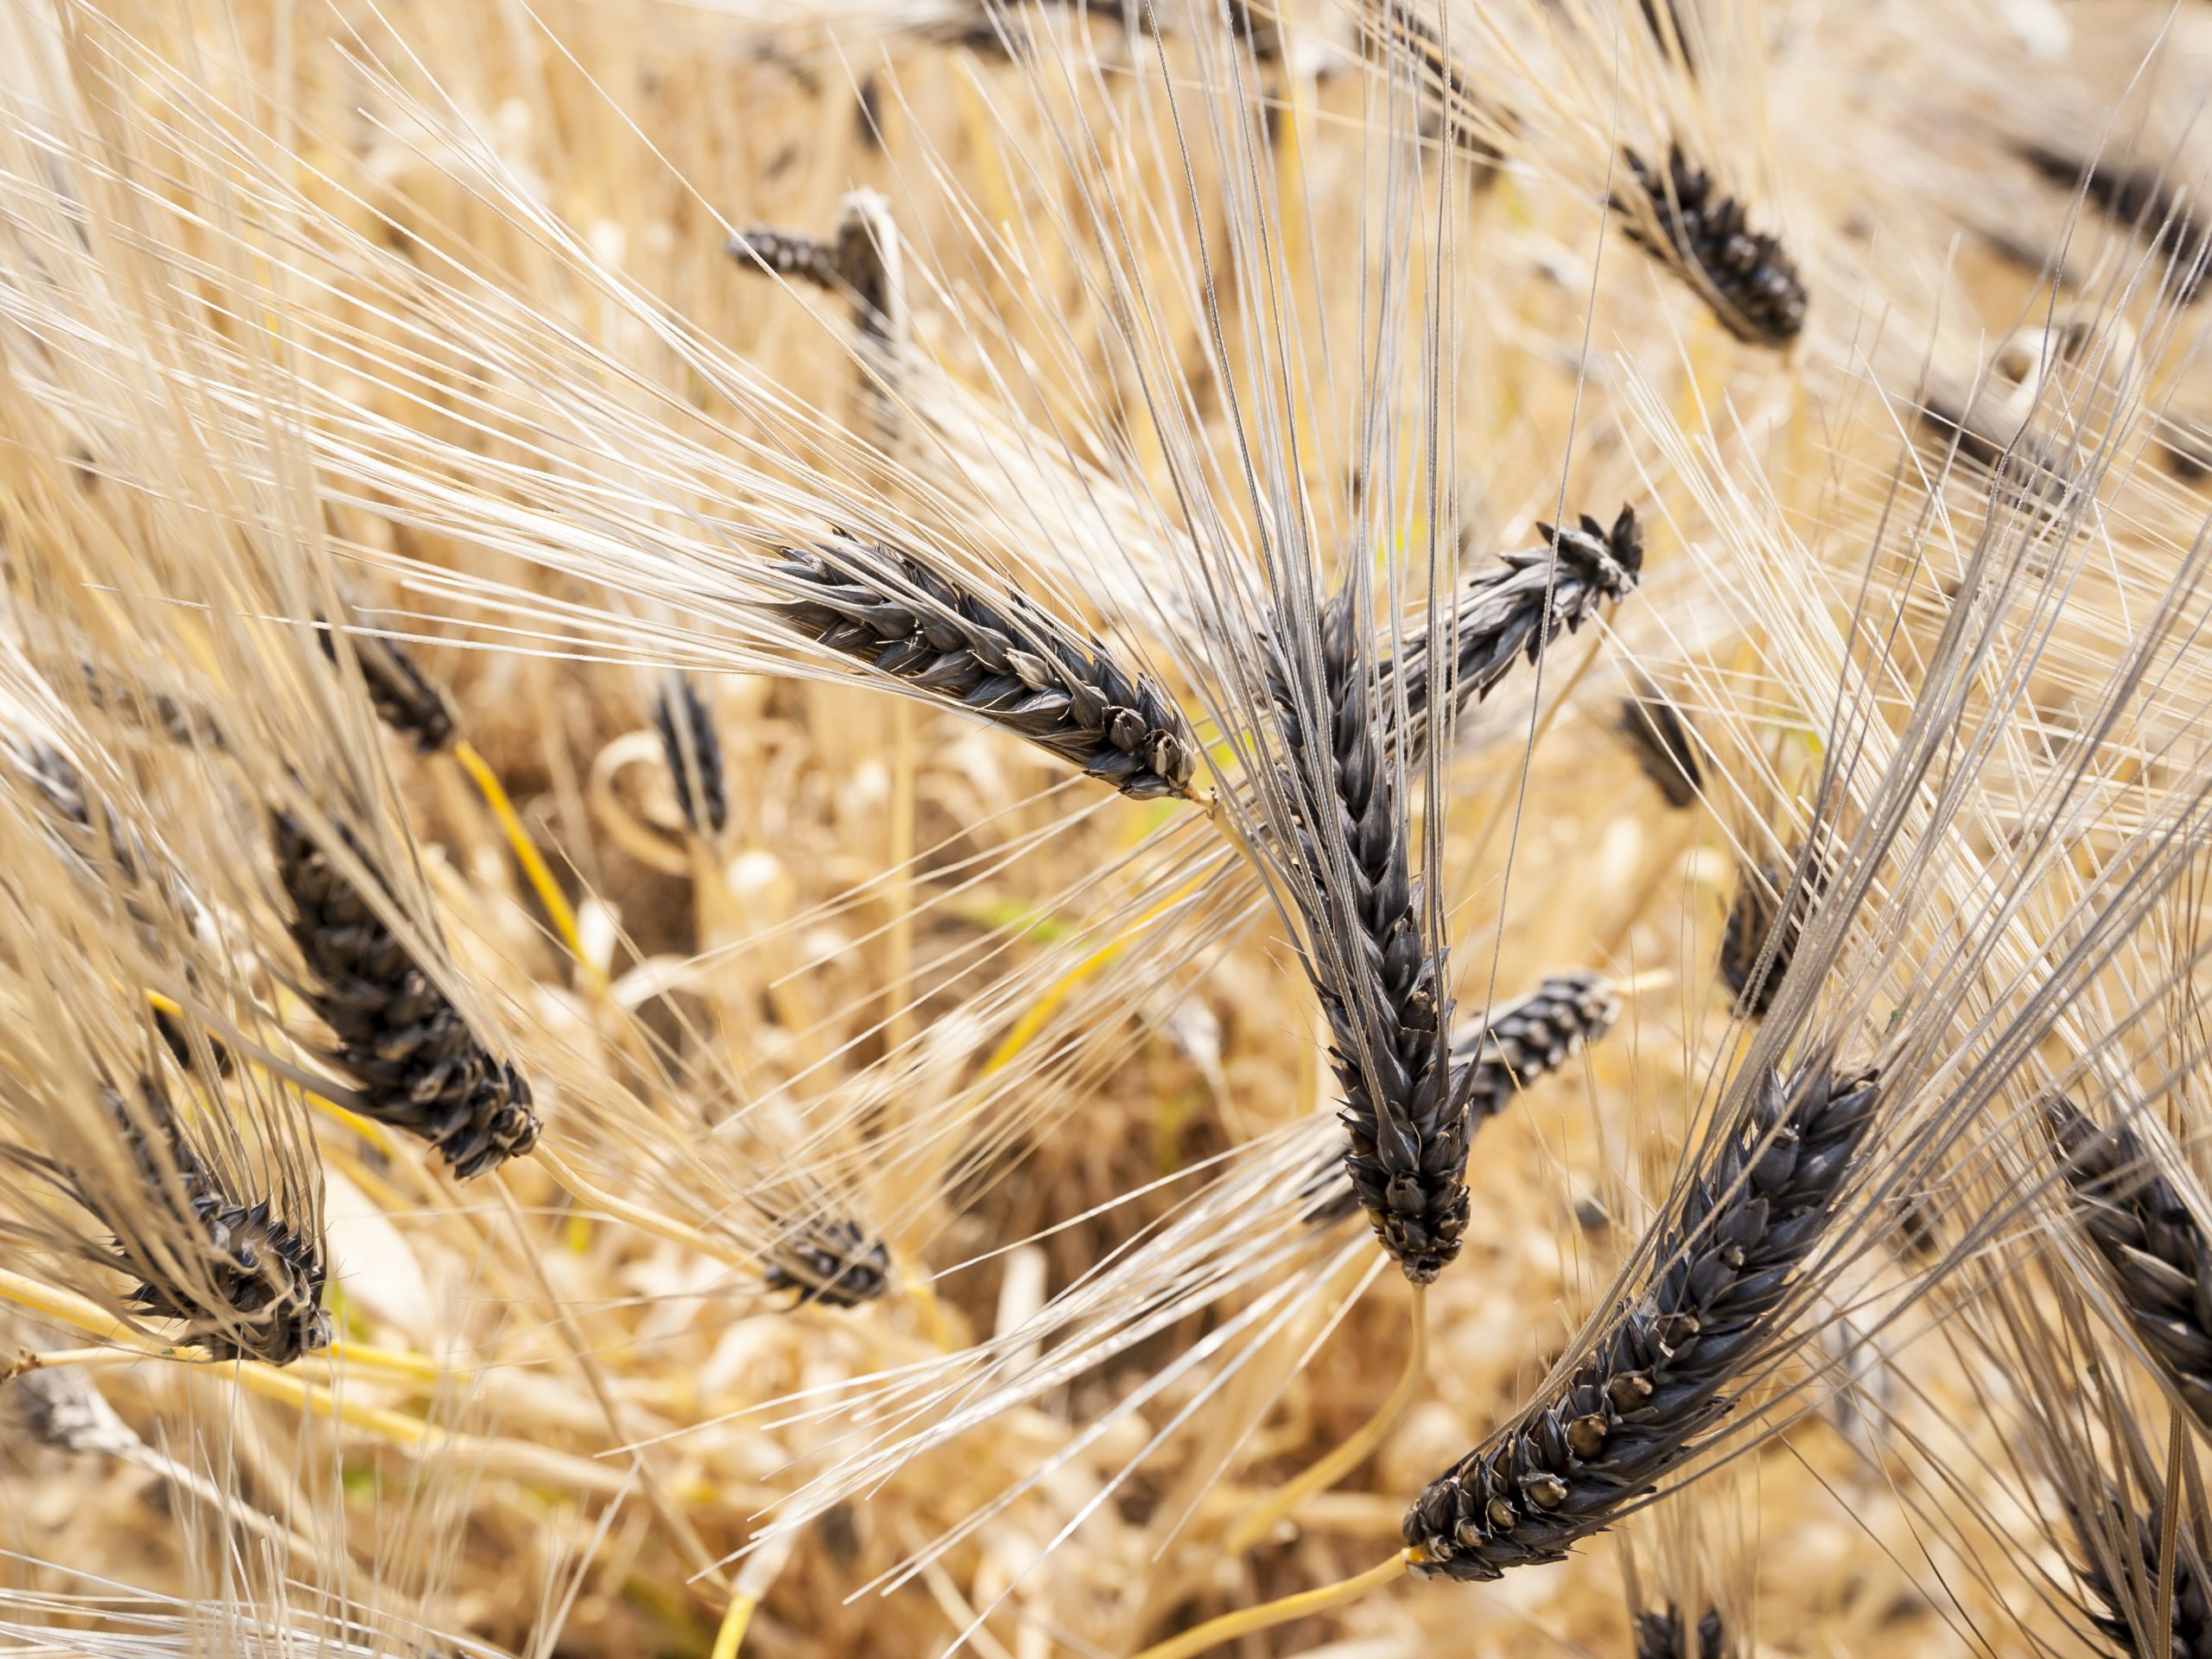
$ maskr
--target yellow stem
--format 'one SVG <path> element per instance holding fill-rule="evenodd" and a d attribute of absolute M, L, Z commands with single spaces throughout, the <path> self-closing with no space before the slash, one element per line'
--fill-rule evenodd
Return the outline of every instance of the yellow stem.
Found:
<path fill-rule="evenodd" d="M 533 1160 L 568 1195 L 614 1219 L 623 1221 L 650 1235 L 696 1250 L 729 1265 L 757 1268 L 757 1262 L 713 1237 L 601 1189 L 542 1142 L 532 1154 Z"/>
<path fill-rule="evenodd" d="M 1141 1651 L 1135 1659 L 1186 1659 L 1230 1641 L 1352 1601 L 1398 1579 L 1415 1562 L 1415 1552 L 1408 1548 L 1354 1577 L 1215 1618 L 1184 1634 Z"/>
<path fill-rule="evenodd" d="M 1401 1420 L 1414 1399 L 1426 1374 L 1427 1351 L 1425 1286 L 1413 1285 L 1410 1351 L 1404 1371 L 1383 1405 L 1351 1436 L 1281 1487 L 1230 1529 L 1224 1541 L 1224 1551 L 1234 1555 L 1249 1548 L 1309 1497 L 1332 1487 L 1359 1465 Z"/>
<path fill-rule="evenodd" d="M 536 895 L 594 993 L 604 996 L 610 988 L 607 976 L 586 954 L 575 912 L 493 769 L 474 746 L 464 741 L 455 743 L 452 753 L 470 777 L 503 830 Z"/>
<path fill-rule="evenodd" d="M 752 1616 L 759 1604 L 757 1597 L 741 1592 L 732 1597 L 713 1646 L 710 1659 L 736 1659 Z"/>
<path fill-rule="evenodd" d="M 1177 889 L 1066 973 L 1028 1010 L 982 1067 L 979 1076 L 987 1077 L 1008 1065 L 1032 1041 L 1052 1014 L 1076 988 L 1107 964 L 1154 921 L 1181 902 L 1203 884 L 1195 880 Z"/>

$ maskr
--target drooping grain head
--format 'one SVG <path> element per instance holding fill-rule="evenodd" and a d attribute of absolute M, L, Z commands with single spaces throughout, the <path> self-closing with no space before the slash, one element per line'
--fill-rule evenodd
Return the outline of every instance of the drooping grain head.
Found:
<path fill-rule="evenodd" d="M 288 925 L 308 971 L 310 1001 L 337 1039 L 332 1058 L 365 1096 L 365 1115 L 433 1143 L 460 1179 L 468 1179 L 531 1151 L 541 1131 L 528 1085 L 511 1063 L 493 1056 L 428 973 L 412 958 L 373 908 L 289 813 L 279 812 L 270 825 L 279 880 L 293 907 Z"/>
<path fill-rule="evenodd" d="M 842 541 L 785 550 L 775 575 L 798 597 L 775 607 L 788 624 L 827 649 L 1037 744 L 1135 799 L 1188 795 L 1198 761 L 1198 747 L 1180 709 L 1156 679 L 1126 671 L 1095 640 L 1089 642 L 1017 594 L 996 602 L 968 590 L 910 553 Z"/>
<path fill-rule="evenodd" d="M 1721 189 L 1675 145 L 1671 147 L 1664 169 L 1654 167 L 1633 149 L 1622 153 L 1633 188 L 1615 193 L 1612 202 L 1630 238 L 1655 257 L 1679 270 L 1705 297 L 1722 325 L 1743 341 L 1779 349 L 1788 346 L 1803 330 L 1808 297 L 1796 264 L 1773 235 L 1751 230 L 1745 204 Z"/>
<path fill-rule="evenodd" d="M 1511 1567 L 1562 1560 L 1573 1543 L 1612 1524 L 1633 1502 L 1683 1460 L 1731 1408 L 1726 1389 L 1746 1363 L 1778 1335 L 1774 1317 L 1787 1306 L 1798 1272 L 1821 1242 L 1859 1147 L 1875 1121 L 1882 1091 L 1874 1075 L 1831 1073 L 1824 1058 L 1805 1064 L 1787 1081 L 1770 1075 L 1738 1131 L 1726 1137 L 1663 1229 L 1644 1291 L 1596 1325 L 1565 1385 L 1434 1481 L 1406 1516 L 1402 1533 L 1420 1573 L 1470 1580 L 1493 1580 Z"/>

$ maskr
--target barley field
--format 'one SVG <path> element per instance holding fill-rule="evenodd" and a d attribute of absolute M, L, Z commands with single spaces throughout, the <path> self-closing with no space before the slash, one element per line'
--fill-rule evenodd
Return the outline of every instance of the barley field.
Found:
<path fill-rule="evenodd" d="M 0 1655 L 9 1659 L 1277 1659 L 2212 1657 L 2212 385 L 2198 293 L 2212 262 L 2212 5 L 2183 0 L 0 0 Z"/>

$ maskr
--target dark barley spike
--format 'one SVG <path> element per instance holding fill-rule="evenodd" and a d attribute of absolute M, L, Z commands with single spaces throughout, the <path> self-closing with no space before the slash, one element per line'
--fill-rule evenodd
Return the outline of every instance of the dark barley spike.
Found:
<path fill-rule="evenodd" d="M 1095 639 L 1087 644 L 1016 593 L 1001 605 L 964 590 L 908 553 L 846 540 L 785 550 L 774 574 L 799 597 L 773 607 L 791 626 L 830 648 L 1033 742 L 1134 799 L 1188 795 L 1197 761 L 1197 745 L 1180 709 L 1153 677 L 1122 670 Z"/>
<path fill-rule="evenodd" d="M 2119 1301 L 2140 1341 L 2200 1423 L 2212 1428 L 2212 1247 L 2179 1195 L 2150 1161 L 2138 1137 L 2123 1127 L 2101 1128 L 2062 1096 L 2050 1102 L 2045 1111 L 2083 1230 L 2112 1274 Z"/>
<path fill-rule="evenodd" d="M 1695 805 L 1704 780 L 1697 743 L 1686 713 L 1655 683 L 1646 680 L 1637 692 L 1621 700 L 1618 728 L 1628 741 L 1643 772 L 1658 787 L 1669 805 L 1678 810 Z"/>
<path fill-rule="evenodd" d="M 1781 348 L 1802 331 L 1808 300 L 1796 264 L 1772 235 L 1750 230 L 1746 211 L 1738 199 L 1718 190 L 1707 173 L 1690 163 L 1679 144 L 1671 146 L 1663 178 L 1634 150 L 1624 150 L 1624 162 L 1635 180 L 1641 203 L 1615 194 L 1610 205 L 1622 215 L 1624 232 L 1648 252 L 1688 272 L 1725 327 L 1746 343 Z"/>
<path fill-rule="evenodd" d="M 695 833 L 721 834 L 728 826 L 728 804 L 723 752 L 714 719 L 689 676 L 678 673 L 656 699 L 653 715 L 685 819 Z"/>
<path fill-rule="evenodd" d="M 1586 969 L 1548 976 L 1533 993 L 1494 1012 L 1486 1029 L 1473 1021 L 1452 1033 L 1454 1091 L 1467 1102 L 1470 1116 L 1478 1122 L 1503 1112 L 1516 1093 L 1561 1066 L 1586 1044 L 1604 1038 L 1619 1015 L 1620 1001 L 1603 976 Z"/>
<path fill-rule="evenodd" d="M 1451 1064 L 1454 1097 L 1464 1103 L 1469 1138 L 1482 1122 L 1503 1111 L 1516 1094 L 1560 1066 L 1586 1044 L 1603 1039 L 1618 1016 L 1620 1002 L 1605 979 L 1587 969 L 1548 976 L 1533 992 L 1495 1009 L 1487 1027 L 1477 1020 L 1465 1023 L 1451 1034 Z M 1323 1196 L 1323 1201 L 1303 1216 L 1310 1225 L 1330 1225 L 1351 1215 L 1360 1205 L 1344 1167 L 1334 1164 L 1322 1170 L 1301 1196 Z"/>
<path fill-rule="evenodd" d="M 1338 953 L 1309 952 L 1309 972 L 1332 1030 L 1332 1058 L 1344 1098 L 1340 1114 L 1351 1142 L 1344 1163 L 1354 1194 L 1385 1249 L 1414 1283 L 1431 1283 L 1457 1254 L 1467 1221 L 1465 1103 L 1454 1097 L 1445 1035 L 1452 1012 L 1440 995 L 1443 951 L 1421 933 L 1420 889 L 1409 874 L 1409 822 L 1399 802 L 1381 723 L 1370 717 L 1370 687 L 1350 595 L 1340 595 L 1323 607 L 1318 654 L 1324 675 L 1325 732 L 1309 733 L 1284 669 L 1279 666 L 1272 690 L 1287 744 L 1306 758 L 1301 856 L 1312 870 L 1321 912 L 1305 918 L 1314 939 L 1336 941 Z M 1331 885 L 1319 879 L 1325 836 L 1355 886 L 1351 915 L 1335 915 Z"/>
<path fill-rule="evenodd" d="M 1808 870 L 1786 919 L 1780 915 L 1783 900 L 1791 897 L 1792 874 L 1789 867 L 1765 865 L 1741 868 L 1723 931 L 1717 965 L 1722 980 L 1736 995 L 1736 1010 L 1745 1018 L 1762 1019 L 1767 1014 L 1790 965 L 1812 906 L 1825 885 L 1818 868 Z"/>
<path fill-rule="evenodd" d="M 2071 1503 L 2069 1514 L 2082 1547 L 2082 1564 L 2076 1567 L 2092 1622 L 2116 1651 L 2133 1659 L 2212 1659 L 2212 1598 L 2208 1592 L 2202 1539 L 2185 1512 L 2176 1557 L 2170 1642 L 2162 1650 L 2139 1639 L 2128 1610 L 2136 1607 L 2145 1624 L 2155 1624 L 2150 1609 L 2141 1608 L 2141 1598 L 2122 1592 L 2100 1562 L 2100 1552 L 2091 1545 L 2088 1523 Z M 2116 1490 L 2107 1489 L 2106 1502 L 2109 1516 L 2128 1517 L 2139 1563 L 2139 1585 L 2156 1586 L 2159 1577 L 2163 1517 L 2157 1507 L 2147 1513 L 2134 1510 Z"/>
<path fill-rule="evenodd" d="M 1728 1659 L 1724 1624 L 1717 1610 L 1708 1610 L 1692 1630 L 1676 1606 L 1671 1605 L 1662 1612 L 1639 1612 L 1634 1615 L 1635 1659 Z"/>
<path fill-rule="evenodd" d="M 799 1294 L 794 1306 L 814 1304 L 845 1310 L 880 1298 L 889 1287 L 889 1258 L 886 1246 L 849 1219 L 810 1222 L 779 1243 L 776 1258 L 767 1264 L 763 1278 L 771 1290 L 796 1289 Z"/>
<path fill-rule="evenodd" d="M 164 1138 L 166 1158 L 156 1155 L 116 1090 L 102 1089 L 111 1116 L 124 1128 L 141 1179 L 148 1192 L 197 1232 L 210 1248 L 208 1270 L 222 1310 L 209 1309 L 182 1287 L 162 1286 L 143 1273 L 147 1264 L 125 1261 L 143 1280 L 130 1301 L 141 1313 L 183 1322 L 188 1338 L 222 1359 L 252 1358 L 283 1366 L 328 1344 L 332 1331 L 321 1305 L 327 1267 L 318 1244 L 276 1215 L 267 1200 L 239 1205 L 224 1194 L 213 1176 L 177 1132 L 168 1103 L 151 1080 L 141 1079 L 141 1096 Z"/>
<path fill-rule="evenodd" d="M 1610 528 L 1586 514 L 1574 527 L 1536 526 L 1545 545 L 1500 555 L 1500 566 L 1471 581 L 1456 603 L 1452 690 L 1455 709 L 1480 699 L 1503 680 L 1520 658 L 1532 664 L 1562 630 L 1575 633 L 1604 599 L 1618 602 L 1637 588 L 1644 554 L 1641 531 L 1633 508 L 1624 505 Z M 1423 635 L 1408 642 L 1403 661 L 1408 710 L 1417 731 L 1426 733 L 1435 670 L 1432 641 Z M 1385 683 L 1377 694 L 1387 715 L 1391 704 L 1389 679 L 1399 664 L 1384 663 Z"/>
<path fill-rule="evenodd" d="M 409 739 L 421 753 L 434 753 L 449 747 L 456 736 L 456 721 L 452 703 L 443 690 L 427 676 L 400 642 L 371 633 L 355 633 L 352 643 L 370 699 L 380 720 L 390 728 Z M 337 659 L 334 635 L 327 626 L 317 630 L 323 653 L 334 664 Z"/>
<path fill-rule="evenodd" d="M 825 289 L 836 289 L 840 281 L 837 245 L 799 232 L 764 226 L 749 228 L 732 234 L 726 243 L 726 251 L 735 259 L 788 280 L 804 282 Z"/>
<path fill-rule="evenodd" d="M 1513 1567 L 1560 1560 L 1576 1541 L 1604 1529 L 1684 1459 L 1733 1403 L 1722 1391 L 1772 1334 L 1803 1265 L 1821 1240 L 1880 1100 L 1876 1074 L 1834 1075 L 1825 1054 L 1803 1064 L 1788 1081 L 1769 1073 L 1744 1124 L 1721 1144 L 1659 1237 L 1651 1285 L 1611 1313 L 1567 1382 L 1432 1483 L 1406 1515 L 1402 1530 L 1417 1572 L 1467 1580 L 1492 1580 Z"/>
<path fill-rule="evenodd" d="M 312 1005 L 338 1039 L 334 1058 L 365 1097 L 365 1115 L 433 1143 L 462 1180 L 530 1152 L 542 1130 L 527 1084 L 512 1065 L 494 1057 L 429 976 L 409 956 L 359 892 L 343 876 L 289 813 L 271 818 L 278 876 L 296 910 L 289 927 L 308 969 Z"/>
<path fill-rule="evenodd" d="M 2196 299 L 2212 259 L 2212 231 L 2189 209 L 2187 193 L 2155 168 L 2084 159 L 2032 142 L 2021 147 L 2020 155 L 2050 182 L 2069 191 L 2077 190 L 2111 222 L 2147 238 L 2152 253 L 2171 263 L 2174 296 L 2178 303 L 2187 305 Z"/>

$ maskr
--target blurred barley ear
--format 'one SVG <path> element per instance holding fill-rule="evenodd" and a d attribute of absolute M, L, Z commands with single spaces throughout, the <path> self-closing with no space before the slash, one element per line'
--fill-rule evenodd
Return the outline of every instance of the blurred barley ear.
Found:
<path fill-rule="evenodd" d="M 1771 234 L 1752 231 L 1744 203 L 1721 189 L 1675 144 L 1662 170 L 1631 149 L 1622 154 L 1633 188 L 1615 193 L 1611 203 L 1630 238 L 1681 274 L 1700 292 L 1724 327 L 1746 343 L 1781 349 L 1795 340 L 1804 327 L 1808 299 L 1796 263 Z"/>
<path fill-rule="evenodd" d="M 2158 168 L 2078 156 L 2041 143 L 2020 145 L 2021 157 L 2052 184 L 2080 194 L 2114 225 L 2145 239 L 2152 255 L 2168 264 L 2171 296 L 2177 304 L 2190 305 L 2197 296 L 2212 259 L 2212 230 L 2191 210 L 2190 193 Z"/>
<path fill-rule="evenodd" d="M 1495 1580 L 1510 1568 L 1562 1560 L 1574 1543 L 1611 1525 L 1652 1484 L 1683 1462 L 1731 1408 L 1725 1389 L 1777 1333 L 1774 1323 L 1829 1224 L 1859 1147 L 1875 1122 L 1882 1092 L 1874 1073 L 1834 1073 L 1822 1054 L 1802 1064 L 1789 1077 L 1769 1074 L 1744 1122 L 1721 1143 L 1660 1236 L 1649 1288 L 1596 1326 L 1567 1382 L 1432 1483 L 1407 1514 L 1402 1530 L 1417 1572 L 1467 1580 Z"/>
<path fill-rule="evenodd" d="M 1636 692 L 1621 699 L 1617 726 L 1643 772 L 1675 810 L 1685 810 L 1695 804 L 1705 781 L 1696 739 L 1686 712 L 1655 683 L 1644 677 Z"/>
<path fill-rule="evenodd" d="M 798 1290 L 796 1306 L 816 1305 L 846 1310 L 883 1297 L 890 1287 L 890 1262 L 886 1246 L 849 1219 L 811 1220 L 779 1242 L 766 1268 L 765 1280 L 771 1290 Z"/>
<path fill-rule="evenodd" d="M 688 674 L 671 673 L 653 704 L 653 717 L 684 818 L 695 835 L 718 836 L 728 828 L 728 808 L 723 751 L 713 715 Z"/>
<path fill-rule="evenodd" d="M 455 740 L 457 726 L 451 698 L 422 668 L 401 642 L 371 632 L 353 631 L 349 640 L 374 710 L 384 725 L 410 741 L 420 753 L 434 753 L 450 748 Z M 317 637 L 323 652 L 334 664 L 338 660 L 334 631 L 326 626 L 318 626 Z"/>
<path fill-rule="evenodd" d="M 1693 1624 L 1676 1607 L 1670 1605 L 1662 1611 L 1638 1611 L 1633 1615 L 1634 1659 L 1732 1659 L 1724 1624 L 1718 1611 L 1709 1609 Z"/>

